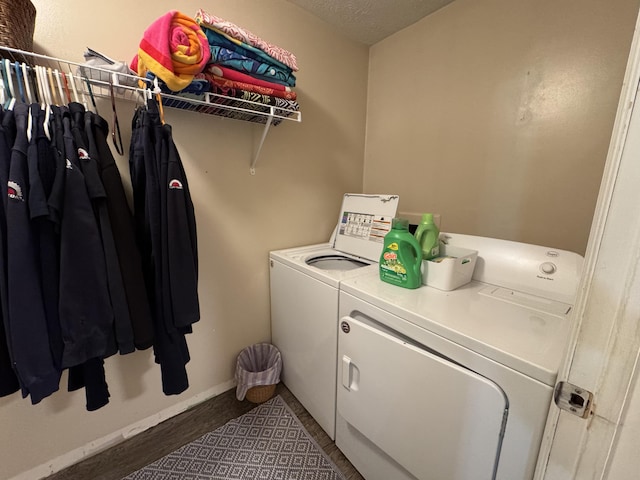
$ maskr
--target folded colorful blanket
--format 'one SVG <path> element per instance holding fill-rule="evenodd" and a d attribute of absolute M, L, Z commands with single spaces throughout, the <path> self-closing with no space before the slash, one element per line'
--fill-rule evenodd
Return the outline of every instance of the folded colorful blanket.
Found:
<path fill-rule="evenodd" d="M 221 94 L 228 90 L 242 90 L 254 93 L 281 98 L 288 100 L 296 100 L 297 96 L 296 92 L 290 91 L 283 91 L 252 84 L 230 80 L 208 73 L 202 73 L 197 76 L 197 78 L 205 78 L 211 85 L 211 91 Z"/>
<path fill-rule="evenodd" d="M 299 110 L 299 104 L 293 100 L 289 100 L 278 97 L 248 91 L 240 89 L 230 88 L 223 88 L 214 83 L 211 86 L 211 93 L 248 101 L 255 102 L 288 110 L 297 111 Z M 223 100 L 221 100 L 215 103 L 219 103 Z"/>
<path fill-rule="evenodd" d="M 291 91 L 290 87 L 280 84 L 263 80 L 257 78 L 218 64 L 209 64 L 206 68 L 205 72 L 227 79 L 235 81 L 257 85 L 281 91 Z"/>
<path fill-rule="evenodd" d="M 217 28 L 234 39 L 257 48 L 286 65 L 290 67 L 294 71 L 298 71 L 297 60 L 295 55 L 288 51 L 280 47 L 270 44 L 249 31 L 238 26 L 233 23 L 199 9 L 196 14 L 195 20 L 202 26 Z"/>
<path fill-rule="evenodd" d="M 247 44 L 243 43 L 231 38 L 223 32 L 214 28 L 204 27 L 203 30 L 208 40 L 211 47 L 223 47 L 249 58 L 272 65 L 288 73 L 287 77 L 285 81 L 281 81 L 275 78 L 267 80 L 285 84 L 289 86 L 295 86 L 296 79 L 292 69 L 260 50 Z"/>
<path fill-rule="evenodd" d="M 291 75 L 291 69 L 283 70 L 272 63 L 255 60 L 236 52 L 223 47 L 210 44 L 211 54 L 211 63 L 215 63 L 229 67 L 241 72 L 269 81 L 280 82 L 286 85 Z"/>
<path fill-rule="evenodd" d="M 299 105 L 295 102 L 290 102 L 279 98 L 269 99 L 264 95 L 254 94 L 249 92 L 245 92 L 245 96 L 235 99 L 228 96 L 220 97 L 211 93 L 206 94 L 212 106 L 206 107 L 202 111 L 220 116 L 253 122 L 260 123 L 265 123 L 268 118 L 263 115 L 255 115 L 250 112 L 267 114 L 272 113 L 281 117 L 290 117 L 294 112 L 299 110 Z M 212 105 L 217 104 L 236 108 L 239 110 L 217 108 Z M 282 122 L 281 118 L 275 117 L 272 121 L 271 125 L 276 126 Z M 247 101 L 255 102 L 248 105 Z"/>
<path fill-rule="evenodd" d="M 202 95 L 207 92 L 209 92 L 211 88 L 209 80 L 205 78 L 203 74 L 201 73 L 195 75 L 193 80 L 183 89 L 179 91 L 172 91 L 163 80 L 158 80 L 158 86 L 163 93 L 174 94 L 185 94 Z M 149 80 L 149 85 L 153 84 L 156 77 L 152 72 L 148 72 L 145 79 Z"/>
<path fill-rule="evenodd" d="M 195 20 L 173 9 L 159 18 L 147 28 L 140 43 L 138 53 L 129 66 L 143 78 L 150 71 L 163 80 L 172 91 L 179 91 L 185 88 L 193 80 L 194 76 L 202 71 L 210 59 L 210 51 L 207 38 Z"/>

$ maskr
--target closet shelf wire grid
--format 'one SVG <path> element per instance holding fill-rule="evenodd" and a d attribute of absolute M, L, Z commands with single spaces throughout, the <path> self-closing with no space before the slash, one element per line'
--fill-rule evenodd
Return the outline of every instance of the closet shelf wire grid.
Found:
<path fill-rule="evenodd" d="M 27 64 L 30 69 L 36 66 L 45 67 L 51 74 L 59 88 L 60 98 L 64 98 L 62 87 L 63 80 L 71 81 L 86 104 L 90 96 L 102 98 L 111 98 L 112 92 L 115 98 L 141 103 L 157 92 L 151 80 L 134 75 L 116 72 L 103 68 L 3 46 L 0 46 L 0 58 L 9 60 L 13 64 Z M 270 126 L 275 126 L 283 120 L 301 122 L 301 112 L 237 98 L 207 92 L 197 98 L 183 94 L 170 94 L 161 92 L 162 106 L 255 123 L 265 124 L 260 141 L 250 165 L 250 173 L 255 175 L 255 165 Z"/>

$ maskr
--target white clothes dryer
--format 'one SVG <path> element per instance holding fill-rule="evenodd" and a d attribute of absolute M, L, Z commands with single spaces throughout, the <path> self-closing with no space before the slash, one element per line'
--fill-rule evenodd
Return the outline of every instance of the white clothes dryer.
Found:
<path fill-rule="evenodd" d="M 333 440 L 335 436 L 335 408 L 338 296 L 340 282 L 345 279 L 364 274 L 368 271 L 377 272 L 377 263 L 382 250 L 384 237 L 391 227 L 391 222 L 396 213 L 399 198 L 395 195 L 345 194 L 335 231 L 329 243 L 274 251 L 270 252 L 270 281 L 272 342 L 281 352 L 283 363 L 281 378 L 284 383 Z"/>
<path fill-rule="evenodd" d="M 382 282 L 375 272 L 342 281 L 340 295 L 340 327 L 338 343 L 338 366 L 336 444 L 367 480 L 528 480 L 532 478 L 557 375 L 570 329 L 569 315 L 582 269 L 583 257 L 570 252 L 500 240 L 445 233 L 448 244 L 478 251 L 478 258 L 472 282 L 453 291 L 443 291 L 425 286 L 411 291 Z"/>

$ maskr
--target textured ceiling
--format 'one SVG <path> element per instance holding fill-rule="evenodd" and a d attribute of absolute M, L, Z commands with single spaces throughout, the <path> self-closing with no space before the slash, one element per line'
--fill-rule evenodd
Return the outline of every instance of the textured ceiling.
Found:
<path fill-rule="evenodd" d="M 371 45 L 412 24 L 431 13 L 452 2 L 454 0 L 288 0 L 289 2 L 299 6 L 332 25 L 339 31 L 356 41 L 366 44 Z"/>

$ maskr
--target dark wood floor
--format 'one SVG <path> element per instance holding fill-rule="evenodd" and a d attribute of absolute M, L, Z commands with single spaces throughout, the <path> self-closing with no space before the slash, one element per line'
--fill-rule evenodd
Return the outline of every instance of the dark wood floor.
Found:
<path fill-rule="evenodd" d="M 169 453 L 210 431 L 247 412 L 257 405 L 246 400 L 241 402 L 235 398 L 235 389 L 232 389 L 125 441 L 109 449 L 55 474 L 48 476 L 46 480 L 117 480 Z M 364 480 L 322 429 L 286 387 L 280 382 L 275 391 L 283 398 L 315 440 L 342 471 L 347 480 Z"/>

